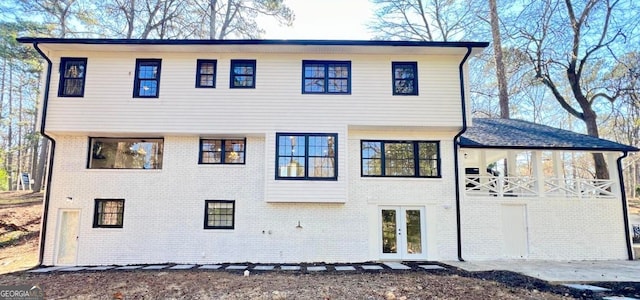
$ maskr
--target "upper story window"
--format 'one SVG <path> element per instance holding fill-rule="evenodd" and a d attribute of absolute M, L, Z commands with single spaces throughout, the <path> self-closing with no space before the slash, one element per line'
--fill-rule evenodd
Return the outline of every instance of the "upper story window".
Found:
<path fill-rule="evenodd" d="M 310 134 L 288 133 L 278 133 L 276 136 L 276 160 L 277 166 L 276 179 L 306 179 L 310 180 L 321 179 L 337 179 L 337 134 Z"/>
<path fill-rule="evenodd" d="M 90 138 L 90 143 L 88 168 L 93 169 L 161 169 L 163 156 L 163 139 L 116 138 Z"/>
<path fill-rule="evenodd" d="M 200 151 L 199 164 L 245 164 L 245 149 L 246 139 L 200 139 Z"/>
<path fill-rule="evenodd" d="M 58 95 L 60 97 L 83 97 L 84 91 L 86 72 L 87 58 L 76 58 L 62 57 L 60 64 L 60 77 Z"/>
<path fill-rule="evenodd" d="M 303 60 L 303 80 L 302 93 L 348 94 L 351 92 L 351 61 L 321 61 Z"/>
<path fill-rule="evenodd" d="M 159 87 L 161 67 L 161 59 L 137 59 L 136 62 L 134 89 L 133 98 L 157 98 L 159 95 Z"/>
<path fill-rule="evenodd" d="M 231 60 L 230 88 L 255 88 L 256 64 L 256 60 Z"/>
<path fill-rule="evenodd" d="M 124 204 L 124 199 L 95 199 L 94 219 L 93 228 L 123 228 Z"/>
<path fill-rule="evenodd" d="M 215 88 L 216 84 L 216 80 L 217 62 L 216 60 L 201 60 L 197 60 L 196 81 L 196 88 Z"/>
<path fill-rule="evenodd" d="M 392 62 L 393 82 L 393 95 L 418 95 L 418 87 L 417 66 L 417 62 Z"/>
<path fill-rule="evenodd" d="M 431 141 L 366 141 L 361 141 L 361 155 L 362 176 L 371 177 L 440 177 L 440 167 L 439 142 Z"/>

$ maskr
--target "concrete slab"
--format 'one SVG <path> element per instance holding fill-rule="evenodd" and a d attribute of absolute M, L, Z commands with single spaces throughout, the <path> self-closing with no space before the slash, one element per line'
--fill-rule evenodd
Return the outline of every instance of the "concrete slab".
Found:
<path fill-rule="evenodd" d="M 315 272 L 320 271 L 325 271 L 328 269 L 324 266 L 309 266 L 308 268 L 307 266 L 307 271 Z"/>
<path fill-rule="evenodd" d="M 163 269 L 168 267 L 168 265 L 150 265 L 152 266 L 148 266 L 141 268 L 144 270 L 158 270 Z"/>
<path fill-rule="evenodd" d="M 243 265 L 231 265 L 225 268 L 227 270 L 243 270 L 247 268 L 249 266 Z"/>
<path fill-rule="evenodd" d="M 57 271 L 72 272 L 77 271 L 81 271 L 87 269 L 87 267 L 77 266 L 79 267 L 69 267 L 60 269 Z"/>
<path fill-rule="evenodd" d="M 116 266 L 94 266 L 96 267 L 91 267 L 86 269 L 86 270 L 91 271 L 102 271 L 112 269 Z"/>
<path fill-rule="evenodd" d="M 269 265 L 259 265 L 254 267 L 253 270 L 268 271 L 272 270 L 276 267 L 275 266 Z"/>
<path fill-rule="evenodd" d="M 169 268 L 171 270 L 187 270 L 191 269 L 195 267 L 195 265 L 191 264 L 186 264 L 184 265 L 176 265 Z"/>
<path fill-rule="evenodd" d="M 447 268 L 437 265 L 419 265 L 419 267 L 424 269 L 427 270 L 444 270 Z"/>
<path fill-rule="evenodd" d="M 362 265 L 361 267 L 365 270 L 380 270 L 385 269 L 381 266 L 377 265 Z"/>
<path fill-rule="evenodd" d="M 136 265 L 133 265 L 129 266 L 123 266 L 115 268 L 117 270 L 133 270 L 141 268 L 143 266 Z"/>
<path fill-rule="evenodd" d="M 28 273 L 46 273 L 55 271 L 67 267 L 61 266 L 54 266 L 52 267 L 48 267 L 40 268 L 28 271 Z"/>
<path fill-rule="evenodd" d="M 587 291 L 597 292 L 601 292 L 612 291 L 609 289 L 592 285 L 584 284 L 564 284 L 562 285 L 570 288 L 579 290 L 584 291 L 589 290 Z"/>
<path fill-rule="evenodd" d="M 198 268 L 198 269 L 209 270 L 215 270 L 221 268 L 221 265 L 203 265 Z"/>
<path fill-rule="evenodd" d="M 296 271 L 301 269 L 301 267 L 300 266 L 284 265 L 286 266 L 281 266 L 280 268 L 281 270 L 290 271 Z"/>
<path fill-rule="evenodd" d="M 335 266 L 335 270 L 338 271 L 354 271 L 356 270 L 355 267 L 351 266 Z"/>
<path fill-rule="evenodd" d="M 394 270 L 409 270 L 412 268 L 401 263 L 395 262 L 384 262 L 384 264 Z"/>
<path fill-rule="evenodd" d="M 442 263 L 469 271 L 505 270 L 519 273 L 551 282 L 586 282 L 609 281 L 640 282 L 640 261 L 619 260 L 599 261 L 556 261 L 534 260 L 497 260 L 493 261 L 468 261 L 464 262 L 456 261 L 447 261 Z"/>

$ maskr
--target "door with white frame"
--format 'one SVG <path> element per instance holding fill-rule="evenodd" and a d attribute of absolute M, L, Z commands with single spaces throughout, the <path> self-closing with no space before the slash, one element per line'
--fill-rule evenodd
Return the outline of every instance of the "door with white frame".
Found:
<path fill-rule="evenodd" d="M 424 207 L 414 206 L 381 206 L 378 214 L 379 222 L 379 250 L 381 259 L 400 260 L 422 260 L 427 258 L 426 247 L 426 231 L 425 212 Z"/>
<path fill-rule="evenodd" d="M 77 257 L 78 238 L 80 221 L 80 210 L 72 209 L 60 209 L 58 216 L 57 240 L 56 257 L 56 265 L 75 265 Z"/>

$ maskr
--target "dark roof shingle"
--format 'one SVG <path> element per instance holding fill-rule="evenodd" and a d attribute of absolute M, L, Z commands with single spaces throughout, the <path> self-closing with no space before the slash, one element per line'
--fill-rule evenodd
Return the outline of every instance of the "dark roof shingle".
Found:
<path fill-rule="evenodd" d="M 566 130 L 551 127 L 521 120 L 511 119 L 479 118 L 474 118 L 472 124 L 461 137 L 460 142 L 461 147 L 468 148 L 491 148 L 514 149 L 550 149 L 573 150 L 582 150 L 591 151 L 595 150 L 606 151 L 640 151 L 638 148 L 603 139 L 598 138 Z"/>

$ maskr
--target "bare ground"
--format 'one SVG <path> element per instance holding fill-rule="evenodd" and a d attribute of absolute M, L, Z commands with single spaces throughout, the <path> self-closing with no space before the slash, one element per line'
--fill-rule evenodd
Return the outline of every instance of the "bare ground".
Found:
<path fill-rule="evenodd" d="M 0 285 L 38 285 L 43 288 L 47 299 L 388 299 L 556 299 L 567 298 L 600 299 L 602 295 L 572 290 L 562 286 L 548 283 L 537 279 L 506 271 L 468 272 L 449 267 L 443 271 L 425 271 L 413 264 L 410 271 L 363 271 L 349 272 L 330 270 L 326 272 L 253 271 L 249 277 L 244 277 L 241 272 L 192 270 L 186 271 L 143 271 L 55 272 L 47 274 L 38 274 L 23 272 L 37 263 L 39 219 L 41 212 L 41 194 L 14 193 L 0 192 L 0 226 L 0 237 L 5 237 L 7 241 L 0 245 L 0 275 Z M 609 295 L 640 297 L 640 283 L 607 283 L 606 286 L 614 290 Z M 6 238 L 17 232 L 21 234 L 16 238 Z"/>

